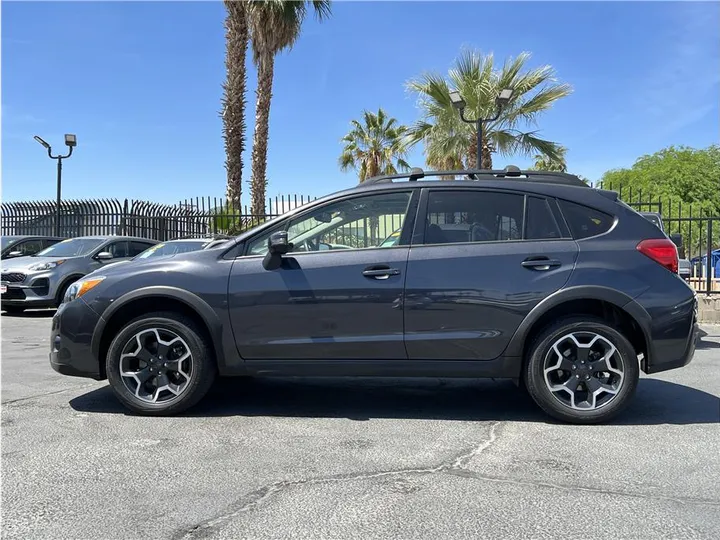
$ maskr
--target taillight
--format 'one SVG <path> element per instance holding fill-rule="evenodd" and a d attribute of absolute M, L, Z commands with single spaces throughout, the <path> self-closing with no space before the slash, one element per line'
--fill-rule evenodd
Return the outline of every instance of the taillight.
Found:
<path fill-rule="evenodd" d="M 676 245 L 671 240 L 667 239 L 649 239 L 641 241 L 637 246 L 637 250 L 676 274 L 678 273 L 678 254 Z"/>

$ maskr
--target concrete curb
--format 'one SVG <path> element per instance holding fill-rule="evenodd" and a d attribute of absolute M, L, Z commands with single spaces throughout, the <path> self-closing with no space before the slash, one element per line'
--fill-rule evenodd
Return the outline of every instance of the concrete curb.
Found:
<path fill-rule="evenodd" d="M 720 295 L 707 296 L 707 295 L 698 294 L 697 298 L 698 300 L 698 319 L 700 323 L 720 324 Z"/>

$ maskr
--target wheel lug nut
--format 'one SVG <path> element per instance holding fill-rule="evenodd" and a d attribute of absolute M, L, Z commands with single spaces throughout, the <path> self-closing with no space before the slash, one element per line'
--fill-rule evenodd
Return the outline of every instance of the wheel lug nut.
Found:
<path fill-rule="evenodd" d="M 581 377 L 579 375 L 575 375 L 577 376 L 575 377 L 579 379 Z"/>
<path fill-rule="evenodd" d="M 576 364 L 575 366 L 574 364 L 572 367 L 572 370 L 576 370 L 577 368 Z"/>

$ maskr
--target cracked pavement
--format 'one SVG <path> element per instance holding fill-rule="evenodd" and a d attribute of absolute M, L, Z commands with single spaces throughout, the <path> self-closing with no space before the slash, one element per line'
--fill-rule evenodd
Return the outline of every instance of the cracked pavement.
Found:
<path fill-rule="evenodd" d="M 694 359 L 687 368 L 643 378 L 630 409 L 609 426 L 572 426 L 547 419 L 524 394 L 507 381 L 362 379 L 280 379 L 219 381 L 205 401 L 181 418 L 144 418 L 127 414 L 104 383 L 58 375 L 48 365 L 50 313 L 30 312 L 23 317 L 2 316 L 2 496 L 3 538 L 156 538 L 161 539 L 264 538 L 556 538 L 720 538 L 720 327 L 708 327 Z"/>

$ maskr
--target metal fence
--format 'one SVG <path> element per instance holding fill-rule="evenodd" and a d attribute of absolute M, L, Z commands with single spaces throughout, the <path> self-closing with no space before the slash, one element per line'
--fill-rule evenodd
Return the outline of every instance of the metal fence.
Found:
<path fill-rule="evenodd" d="M 678 250 L 681 259 L 687 259 L 691 266 L 690 284 L 698 293 L 711 294 L 720 294 L 720 216 L 717 209 L 710 209 L 698 203 L 684 203 L 677 198 L 663 197 L 653 197 L 639 190 L 634 190 L 621 187 L 615 188 L 611 185 L 600 186 L 618 192 L 621 200 L 638 211 L 645 212 L 654 212 L 660 214 L 667 235 L 678 234 L 682 236 L 682 245 Z"/>
<path fill-rule="evenodd" d="M 248 206 L 233 206 L 221 198 L 205 197 L 185 200 L 173 205 L 126 199 L 71 200 L 62 202 L 60 216 L 60 234 L 65 237 L 96 235 L 133 235 L 162 241 L 191 236 L 201 236 L 211 234 L 236 234 L 312 201 L 312 196 L 288 195 L 269 198 L 266 213 L 255 215 L 250 212 Z M 698 293 L 720 294 L 720 214 L 706 210 L 705 205 L 684 203 L 669 198 L 651 197 L 641 191 L 619 188 L 620 199 L 638 211 L 656 212 L 661 215 L 667 234 L 682 234 L 683 242 L 679 252 L 681 258 L 690 260 L 691 266 L 690 283 Z M 55 235 L 56 207 L 53 201 L 2 203 L 2 235 Z M 393 219 L 388 223 L 365 225 L 362 232 L 369 235 L 391 234 L 403 220 Z M 346 235 L 363 240 L 365 235 L 340 228 L 335 241 L 347 243 Z"/>
<path fill-rule="evenodd" d="M 223 199 L 208 197 L 182 201 L 173 205 L 126 199 L 65 200 L 61 204 L 59 224 L 60 237 L 72 237 L 98 235 L 131 235 L 163 241 L 184 237 L 223 233 L 235 234 L 286 212 L 311 200 L 308 196 L 280 196 L 268 200 L 268 213 L 258 216 L 250 214 L 247 207 L 235 207 Z M 56 235 L 56 203 L 52 201 L 32 201 L 28 202 L 3 202 L 1 206 L 2 223 L 1 227 L 2 235 Z"/>

